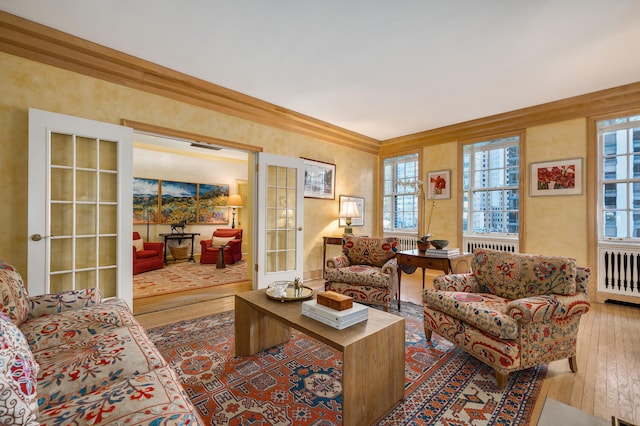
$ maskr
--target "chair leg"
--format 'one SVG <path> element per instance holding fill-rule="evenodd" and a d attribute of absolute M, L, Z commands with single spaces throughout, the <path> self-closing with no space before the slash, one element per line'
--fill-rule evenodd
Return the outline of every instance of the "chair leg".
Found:
<path fill-rule="evenodd" d="M 575 373 L 578 372 L 577 360 L 576 356 L 573 356 L 568 358 L 571 371 Z"/>
<path fill-rule="evenodd" d="M 425 335 L 426 341 L 431 341 L 432 335 L 432 330 L 425 327 L 424 329 L 424 333 Z"/>
<path fill-rule="evenodd" d="M 496 371 L 495 370 L 496 379 L 498 387 L 500 390 L 504 390 L 507 386 L 509 379 L 509 373 L 500 373 Z"/>

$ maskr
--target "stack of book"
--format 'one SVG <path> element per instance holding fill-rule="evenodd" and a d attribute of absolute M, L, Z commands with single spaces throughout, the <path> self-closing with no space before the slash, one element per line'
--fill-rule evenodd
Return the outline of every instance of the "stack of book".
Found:
<path fill-rule="evenodd" d="M 330 326 L 340 330 L 364 321 L 368 320 L 368 307 L 357 303 L 353 303 L 351 308 L 342 310 L 336 310 L 318 303 L 317 300 L 310 300 L 302 303 L 302 314 Z"/>
<path fill-rule="evenodd" d="M 459 248 L 447 248 L 439 249 L 431 248 L 426 250 L 426 254 L 430 256 L 439 257 L 449 257 L 451 256 L 460 254 L 460 252 Z"/>

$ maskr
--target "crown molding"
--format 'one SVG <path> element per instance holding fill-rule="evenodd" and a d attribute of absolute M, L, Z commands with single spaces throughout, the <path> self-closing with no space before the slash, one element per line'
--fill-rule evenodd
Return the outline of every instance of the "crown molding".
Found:
<path fill-rule="evenodd" d="M 334 125 L 173 70 L 19 17 L 0 10 L 0 51 L 74 72 L 140 90 L 251 121 L 373 154 L 377 154 L 380 146 L 380 141 Z"/>
<path fill-rule="evenodd" d="M 520 130 L 525 128 L 573 119 L 582 118 L 636 108 L 640 105 L 640 82 L 638 82 L 534 106 L 464 122 L 413 134 L 381 141 L 380 155 L 390 155 L 394 153 L 414 149 L 418 149 L 428 145 L 471 139 Z"/>

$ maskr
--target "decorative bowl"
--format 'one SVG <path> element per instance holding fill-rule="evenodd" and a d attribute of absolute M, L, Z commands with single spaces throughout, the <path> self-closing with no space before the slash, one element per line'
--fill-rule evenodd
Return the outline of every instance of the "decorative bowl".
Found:
<path fill-rule="evenodd" d="M 293 282 L 289 281 L 276 281 L 269 284 L 268 288 L 271 290 L 270 293 L 272 296 L 277 298 L 280 297 L 285 297 L 287 293 L 287 289 L 290 284 Z"/>
<path fill-rule="evenodd" d="M 430 240 L 430 243 L 437 249 L 442 249 L 446 247 L 448 245 L 449 241 L 447 240 Z"/>

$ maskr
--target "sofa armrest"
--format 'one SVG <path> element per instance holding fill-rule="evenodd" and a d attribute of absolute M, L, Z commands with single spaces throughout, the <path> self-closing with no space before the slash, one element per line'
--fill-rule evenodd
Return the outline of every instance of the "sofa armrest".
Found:
<path fill-rule="evenodd" d="M 436 290 L 457 292 L 480 293 L 480 289 L 475 277 L 472 273 L 466 273 L 462 274 L 455 274 L 443 275 L 436 277 L 433 281 L 434 287 Z"/>
<path fill-rule="evenodd" d="M 542 322 L 554 319 L 560 319 L 578 315 L 582 315 L 588 312 L 590 308 L 590 303 L 587 295 L 581 292 L 577 292 L 572 295 L 564 295 L 550 294 L 514 300 L 508 303 L 505 308 L 506 313 L 513 318 L 519 321 L 526 322 Z"/>
<path fill-rule="evenodd" d="M 349 261 L 346 255 L 342 254 L 338 255 L 330 258 L 326 260 L 326 268 L 329 269 L 345 267 L 349 266 Z"/>
<path fill-rule="evenodd" d="M 164 249 L 164 243 L 160 242 L 146 242 L 148 243 L 144 243 L 144 249 L 147 250 L 152 250 L 156 251 L 159 255 L 163 255 Z"/>
<path fill-rule="evenodd" d="M 381 269 L 382 273 L 387 274 L 396 274 L 398 271 L 398 267 L 397 260 L 395 257 L 390 259 L 383 265 Z"/>
<path fill-rule="evenodd" d="M 54 314 L 66 311 L 99 304 L 102 300 L 101 291 L 97 288 L 88 288 L 90 289 L 77 290 L 58 293 L 33 296 L 29 297 L 30 307 L 30 317 L 35 318 L 49 314 Z"/>

